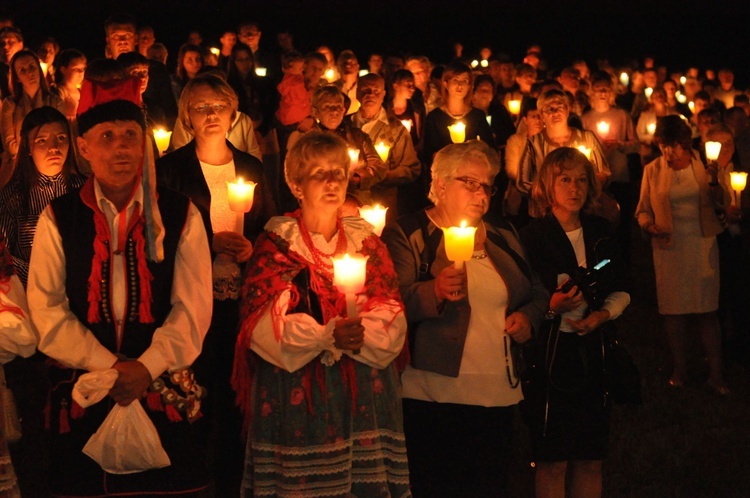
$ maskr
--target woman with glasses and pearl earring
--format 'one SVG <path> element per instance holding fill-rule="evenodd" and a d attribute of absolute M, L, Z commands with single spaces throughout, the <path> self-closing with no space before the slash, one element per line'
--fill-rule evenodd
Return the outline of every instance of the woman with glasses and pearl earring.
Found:
<path fill-rule="evenodd" d="M 403 374 L 404 422 L 413 496 L 418 497 L 505 497 L 512 431 L 514 408 L 523 398 L 511 349 L 529 340 L 542 324 L 549 297 L 538 278 L 530 269 L 514 229 L 507 223 L 492 225 L 482 220 L 488 209 L 495 190 L 492 182 L 499 171 L 498 154 L 484 142 L 473 140 L 465 143 L 448 145 L 437 153 L 433 162 L 430 198 L 435 207 L 403 217 L 396 223 L 387 226 L 382 237 L 388 247 L 400 280 L 400 288 L 410 326 L 410 362 Z M 476 228 L 472 258 L 459 269 L 447 257 L 442 229 L 462 224 Z"/>

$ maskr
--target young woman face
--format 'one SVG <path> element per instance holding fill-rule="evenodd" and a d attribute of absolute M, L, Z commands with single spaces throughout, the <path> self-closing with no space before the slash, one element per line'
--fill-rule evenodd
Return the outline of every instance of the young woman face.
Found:
<path fill-rule="evenodd" d="M 32 130 L 29 136 L 29 146 L 33 162 L 39 172 L 44 175 L 49 176 L 53 176 L 60 172 L 67 157 L 70 145 L 70 138 L 66 129 L 61 123 L 49 123 Z"/>
<path fill-rule="evenodd" d="M 86 58 L 77 58 L 72 60 L 68 66 L 63 66 L 59 69 L 62 72 L 64 83 L 77 86 L 82 84 L 84 77 L 87 64 Z"/>
<path fill-rule="evenodd" d="M 248 75 L 252 71 L 253 67 L 253 60 L 252 55 L 245 50 L 238 50 L 234 59 L 235 66 L 239 74 L 244 77 Z"/>
<path fill-rule="evenodd" d="M 553 183 L 554 191 L 554 201 L 553 210 L 557 210 L 574 214 L 578 214 L 583 207 L 587 199 L 589 187 L 587 172 L 583 165 L 579 165 L 573 168 L 564 170 L 555 178 Z"/>
<path fill-rule="evenodd" d="M 14 70 L 16 75 L 24 90 L 29 94 L 34 93 L 39 86 L 43 76 L 41 70 L 41 68 L 35 58 L 31 56 L 21 56 L 14 63 Z"/>
<path fill-rule="evenodd" d="M 451 76 L 444 84 L 448 93 L 449 98 L 454 97 L 452 98 L 464 99 L 470 90 L 471 81 L 470 74 L 466 73 L 461 73 Z"/>
<path fill-rule="evenodd" d="M 185 53 L 183 60 L 183 66 L 186 72 L 191 78 L 195 76 L 202 67 L 203 65 L 203 60 L 201 54 L 193 51 L 189 51 Z"/>

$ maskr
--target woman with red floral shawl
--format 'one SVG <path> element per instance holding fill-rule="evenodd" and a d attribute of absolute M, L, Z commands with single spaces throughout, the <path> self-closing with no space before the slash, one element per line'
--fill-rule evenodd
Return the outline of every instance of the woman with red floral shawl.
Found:
<path fill-rule="evenodd" d="M 233 381 L 250 424 L 242 496 L 410 496 L 407 464 L 397 372 L 394 362 L 404 347 L 406 325 L 396 274 L 386 248 L 361 218 L 339 218 L 338 210 L 344 204 L 350 163 L 346 143 L 336 135 L 310 131 L 289 151 L 285 166 L 286 181 L 302 209 L 287 216 L 272 218 L 256 243 L 243 289 L 242 326 L 238 340 Z M 368 256 L 366 286 L 357 296 L 357 317 L 346 317 L 346 299 L 333 285 L 331 257 L 356 253 Z"/>

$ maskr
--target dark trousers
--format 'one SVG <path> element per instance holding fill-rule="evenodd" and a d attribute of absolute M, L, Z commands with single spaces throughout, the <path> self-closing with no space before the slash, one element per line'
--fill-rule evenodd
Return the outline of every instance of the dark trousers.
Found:
<path fill-rule="evenodd" d="M 513 407 L 486 407 L 403 399 L 404 423 L 412 493 L 415 498 L 475 498 L 506 497 L 507 478 L 513 422 Z"/>

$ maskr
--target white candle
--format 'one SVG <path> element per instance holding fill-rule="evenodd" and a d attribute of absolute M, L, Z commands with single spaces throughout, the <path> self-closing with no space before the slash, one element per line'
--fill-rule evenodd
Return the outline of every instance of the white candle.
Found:
<path fill-rule="evenodd" d="M 356 294 L 362 290 L 365 284 L 366 278 L 366 269 L 367 257 L 357 254 L 352 256 L 346 254 L 342 257 L 336 258 L 332 258 L 334 279 L 334 284 L 340 292 L 346 295 L 347 307 L 347 317 L 352 318 L 357 318 L 356 301 Z"/>
<path fill-rule="evenodd" d="M 211 47 L 209 50 L 212 54 L 218 57 L 220 54 L 221 53 L 219 48 L 215 47 Z"/>
<path fill-rule="evenodd" d="M 691 112 L 691 113 L 695 113 L 695 105 L 693 101 L 689 101 L 691 102 L 688 102 L 688 106 Z"/>
<path fill-rule="evenodd" d="M 604 139 L 608 136 L 610 129 L 610 125 L 608 122 L 604 121 L 599 121 L 596 126 L 599 136 Z"/>
<path fill-rule="evenodd" d="M 160 155 L 163 155 L 169 146 L 170 141 L 172 133 L 171 131 L 168 131 L 162 128 L 156 128 L 153 132 L 155 143 Z"/>
<path fill-rule="evenodd" d="M 486 118 L 488 125 L 492 126 L 492 117 L 491 115 L 487 115 Z"/>
<path fill-rule="evenodd" d="M 687 80 L 685 76 L 681 76 L 679 80 L 681 85 L 685 85 Z"/>
<path fill-rule="evenodd" d="M 656 123 L 654 122 L 652 122 L 648 124 L 646 128 L 647 130 L 647 132 L 650 136 L 652 139 L 656 129 Z"/>
<path fill-rule="evenodd" d="M 48 72 L 48 64 L 40 61 L 40 66 L 42 70 L 44 75 L 47 76 Z"/>
<path fill-rule="evenodd" d="M 590 160 L 591 158 L 591 148 L 587 147 L 584 145 L 580 145 L 576 148 L 582 153 Z"/>
<path fill-rule="evenodd" d="M 748 173 L 744 172 L 730 172 L 730 182 L 733 189 L 735 193 L 735 204 L 737 207 L 741 207 L 741 193 L 746 187 Z"/>
<path fill-rule="evenodd" d="M 474 68 L 475 68 L 479 65 L 479 61 L 477 60 L 473 60 L 471 63 L 471 67 Z"/>
<path fill-rule="evenodd" d="M 369 70 L 365 69 L 360 69 L 358 73 L 358 76 L 361 77 L 366 75 L 369 74 Z"/>
<path fill-rule="evenodd" d="M 452 143 L 461 143 L 465 142 L 465 131 L 466 125 L 460 121 L 448 127 L 449 132 Z"/>
<path fill-rule="evenodd" d="M 377 204 L 374 206 L 366 205 L 359 208 L 360 216 L 374 227 L 373 232 L 380 237 L 384 228 L 386 221 L 386 215 L 388 208 L 383 208 L 381 205 Z"/>
<path fill-rule="evenodd" d="M 487 68 L 489 66 L 489 62 L 485 59 L 484 59 L 480 61 L 480 66 L 483 68 Z"/>
<path fill-rule="evenodd" d="M 401 120 L 402 125 L 406 128 L 407 132 L 411 133 L 411 129 L 413 125 L 413 123 L 411 119 L 403 119 L 405 120 Z"/>
<path fill-rule="evenodd" d="M 335 71 L 331 68 L 330 68 L 325 71 L 324 76 L 325 78 L 329 83 L 334 81 L 335 75 Z"/>
<path fill-rule="evenodd" d="M 359 157 L 359 153 L 360 153 L 359 149 L 349 148 L 348 147 L 348 152 L 350 159 L 350 174 L 358 168 Z"/>
<path fill-rule="evenodd" d="M 267 68 L 263 67 L 256 67 L 255 70 L 255 74 L 260 77 L 265 77 L 267 74 Z"/>
<path fill-rule="evenodd" d="M 686 103 L 687 99 L 687 97 L 683 94 L 681 92 L 677 91 L 676 94 L 676 100 L 681 103 L 683 104 Z"/>
<path fill-rule="evenodd" d="M 521 101 L 516 99 L 515 99 L 508 101 L 508 109 L 511 114 L 515 115 L 519 115 L 520 113 L 521 105 Z"/>
<path fill-rule="evenodd" d="M 647 87 L 644 91 L 646 97 L 650 100 L 654 90 L 650 87 Z"/>
<path fill-rule="evenodd" d="M 383 162 L 387 161 L 390 149 L 390 146 L 386 144 L 382 141 L 380 141 L 375 147 L 376 150 L 379 156 Z"/>
<path fill-rule="evenodd" d="M 628 72 L 622 72 L 620 75 L 619 79 L 621 84 L 626 87 L 628 86 L 629 82 L 629 77 L 627 73 Z"/>
<path fill-rule="evenodd" d="M 709 162 L 713 162 L 717 160 L 720 154 L 721 148 L 721 142 L 709 141 L 705 143 L 705 151 L 706 157 Z"/>
<path fill-rule="evenodd" d="M 466 226 L 466 221 L 462 221 L 460 227 L 451 227 L 443 228 L 444 234 L 444 243 L 447 256 L 449 260 L 454 262 L 454 266 L 457 270 L 463 267 L 464 262 L 471 260 L 474 249 L 474 240 L 476 227 Z"/>

